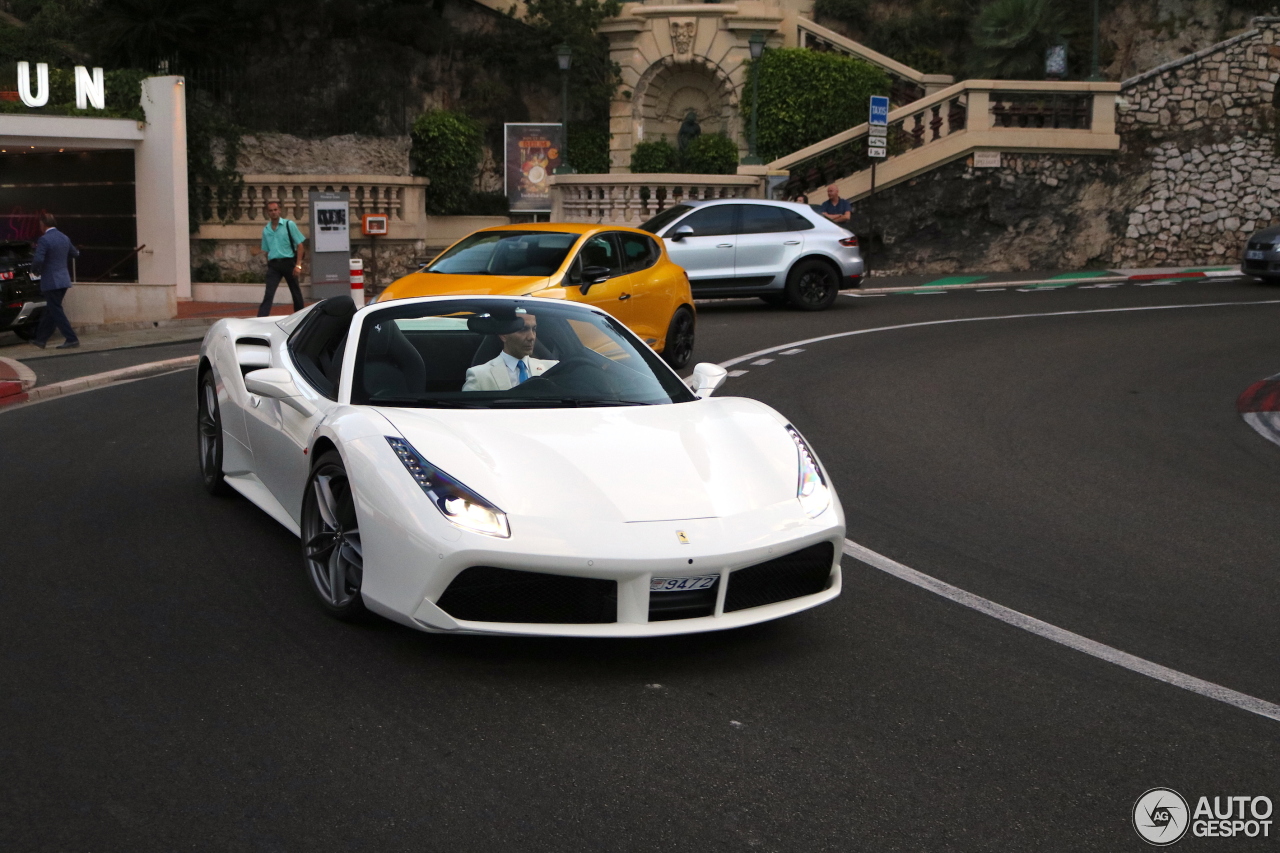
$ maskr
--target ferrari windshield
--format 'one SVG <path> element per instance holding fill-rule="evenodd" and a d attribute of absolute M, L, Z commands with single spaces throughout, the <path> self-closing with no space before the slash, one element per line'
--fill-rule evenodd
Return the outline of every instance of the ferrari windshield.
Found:
<path fill-rule="evenodd" d="M 561 265 L 579 235 L 558 232 L 516 231 L 482 231 L 471 235 L 453 246 L 426 267 L 424 272 L 432 273 L 509 276 L 544 276 L 553 274 Z"/>
<path fill-rule="evenodd" d="M 684 402 L 696 399 L 682 381 L 649 349 L 613 318 L 581 306 L 544 299 L 457 299 L 406 304 L 394 302 L 364 318 L 354 368 L 351 403 L 369 405 L 448 408 L 527 408 L 644 405 Z"/>

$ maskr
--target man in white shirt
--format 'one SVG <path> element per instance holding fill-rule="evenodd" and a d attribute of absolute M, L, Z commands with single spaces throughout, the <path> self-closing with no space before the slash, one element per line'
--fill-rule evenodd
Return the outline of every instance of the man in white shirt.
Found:
<path fill-rule="evenodd" d="M 531 357 L 536 341 L 537 326 L 535 314 L 521 313 L 516 317 L 523 320 L 523 328 L 512 333 L 498 336 L 503 343 L 503 351 L 494 359 L 468 369 L 463 391 L 495 391 L 508 390 L 533 377 L 540 375 L 559 362 Z"/>

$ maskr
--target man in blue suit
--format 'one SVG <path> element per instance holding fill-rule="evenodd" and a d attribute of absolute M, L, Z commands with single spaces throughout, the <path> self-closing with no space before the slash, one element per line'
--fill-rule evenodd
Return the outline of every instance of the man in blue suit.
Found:
<path fill-rule="evenodd" d="M 46 303 L 32 344 L 43 349 L 56 328 L 65 337 L 65 341 L 55 349 L 67 349 L 79 347 L 80 343 L 62 307 L 64 297 L 72 285 L 68 265 L 69 259 L 78 257 L 80 253 L 67 236 L 57 229 L 55 216 L 45 212 L 40 218 L 43 234 L 37 242 L 32 263 L 32 271 L 41 276 L 40 289 Z"/>

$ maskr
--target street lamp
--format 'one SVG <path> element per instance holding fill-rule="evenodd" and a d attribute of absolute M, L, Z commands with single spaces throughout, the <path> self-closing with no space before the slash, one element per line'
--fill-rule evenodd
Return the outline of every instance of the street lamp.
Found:
<path fill-rule="evenodd" d="M 562 73 L 562 123 L 563 135 L 561 149 L 561 164 L 554 170 L 554 174 L 574 174 L 575 170 L 569 162 L 568 157 L 568 122 L 569 118 L 568 97 L 568 85 L 569 73 L 572 62 L 572 49 L 567 43 L 563 43 L 556 48 L 556 56 L 559 68 Z"/>
<path fill-rule="evenodd" d="M 749 50 L 752 61 L 752 100 L 751 123 L 748 141 L 748 156 L 742 160 L 742 165 L 764 165 L 757 153 L 758 112 L 759 105 L 758 92 L 760 71 L 757 64 L 763 53 L 766 41 L 766 34 L 762 31 L 752 31 L 748 41 Z"/>
<path fill-rule="evenodd" d="M 1099 53 L 1099 29 L 1100 25 L 1099 16 L 1099 0 L 1093 0 L 1092 7 L 1093 17 L 1091 71 L 1089 78 L 1090 81 L 1102 81 L 1102 77 L 1100 72 Z"/>

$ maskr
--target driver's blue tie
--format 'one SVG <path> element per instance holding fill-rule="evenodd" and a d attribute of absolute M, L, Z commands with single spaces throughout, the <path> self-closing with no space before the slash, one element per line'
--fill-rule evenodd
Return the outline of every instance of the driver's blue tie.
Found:
<path fill-rule="evenodd" d="M 521 384 L 529 378 L 529 374 L 526 362 L 522 359 L 520 359 L 517 364 L 517 375 L 518 379 L 517 384 Z"/>

